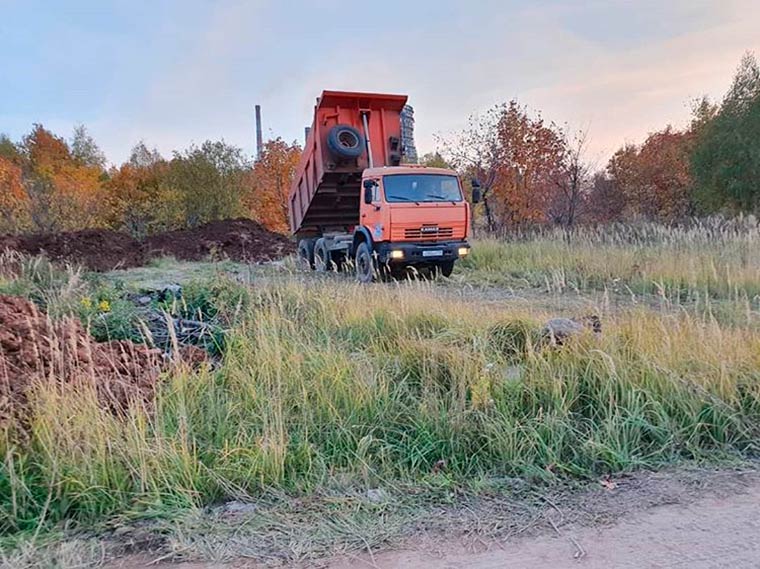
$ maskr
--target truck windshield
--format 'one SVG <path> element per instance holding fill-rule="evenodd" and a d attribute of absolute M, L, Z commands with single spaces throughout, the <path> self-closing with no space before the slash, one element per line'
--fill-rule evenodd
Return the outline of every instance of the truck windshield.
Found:
<path fill-rule="evenodd" d="M 422 174 L 396 174 L 383 177 L 385 197 L 388 202 L 460 202 L 462 198 L 457 177 L 452 175 Z"/>

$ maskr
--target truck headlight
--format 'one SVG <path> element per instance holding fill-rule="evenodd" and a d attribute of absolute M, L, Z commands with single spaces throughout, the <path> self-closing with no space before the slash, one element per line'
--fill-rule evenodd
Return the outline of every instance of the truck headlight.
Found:
<path fill-rule="evenodd" d="M 404 252 L 401 250 L 392 250 L 390 253 L 390 258 L 395 260 L 399 260 L 404 258 Z"/>
<path fill-rule="evenodd" d="M 466 256 L 469 252 L 469 248 L 465 247 L 461 247 L 459 248 L 458 249 L 458 254 L 461 258 L 462 257 Z"/>

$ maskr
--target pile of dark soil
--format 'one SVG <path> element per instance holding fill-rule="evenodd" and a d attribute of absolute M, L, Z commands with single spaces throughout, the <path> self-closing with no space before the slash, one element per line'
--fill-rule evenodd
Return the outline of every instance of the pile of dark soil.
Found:
<path fill-rule="evenodd" d="M 237 219 L 212 222 L 194 229 L 171 231 L 150 237 L 145 241 L 146 252 L 149 257 L 172 256 L 180 260 L 197 261 L 207 259 L 228 259 L 247 262 L 256 262 L 276 260 L 295 251 L 295 244 L 285 236 L 271 232 L 252 220 L 241 218 Z"/>
<path fill-rule="evenodd" d="M 242 262 L 259 262 L 275 260 L 294 252 L 294 243 L 283 235 L 271 232 L 252 220 L 236 219 L 213 222 L 193 229 L 177 230 L 155 235 L 140 243 L 127 234 L 101 229 L 95 229 L 49 234 L 36 234 L 17 236 L 0 236 L 0 251 L 7 249 L 33 255 L 44 253 L 52 260 L 80 264 L 91 270 L 98 271 L 141 266 L 153 258 L 163 256 L 172 256 L 178 259 L 192 261 L 229 259 Z"/>
<path fill-rule="evenodd" d="M 28 417 L 30 391 L 42 383 L 54 383 L 62 387 L 80 388 L 85 385 L 94 388 L 99 402 L 103 407 L 116 414 L 123 414 L 134 402 L 151 408 L 154 399 L 156 381 L 161 371 L 184 360 L 186 354 L 182 350 L 172 362 L 164 359 L 160 350 L 126 341 L 95 342 L 86 332 L 79 321 L 71 318 L 53 322 L 31 302 L 19 297 L 0 295 L 0 424 L 10 420 L 25 424 Z M 205 359 L 205 351 L 189 347 L 186 364 L 194 367 Z"/>
<path fill-rule="evenodd" d="M 18 236 L 0 236 L 0 251 L 10 249 L 32 255 L 44 254 L 52 260 L 81 264 L 94 271 L 106 271 L 114 268 L 142 266 L 147 261 L 142 245 L 127 234 L 101 229 L 87 229 L 78 231 L 43 234 L 33 234 Z"/>

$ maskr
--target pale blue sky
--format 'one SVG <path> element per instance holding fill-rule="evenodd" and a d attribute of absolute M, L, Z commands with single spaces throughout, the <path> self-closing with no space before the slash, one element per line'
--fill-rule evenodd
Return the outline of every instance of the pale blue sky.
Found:
<path fill-rule="evenodd" d="M 193 142 L 222 138 L 254 153 L 253 104 L 262 104 L 265 135 L 300 140 L 316 96 L 324 88 L 408 93 L 416 110 L 418 147 L 422 152 L 435 149 L 435 133 L 445 134 L 463 126 L 468 115 L 515 97 L 551 120 L 589 129 L 593 153 L 603 158 L 623 142 L 641 140 L 647 133 L 670 122 L 680 125 L 688 119 L 688 100 L 703 94 L 721 97 L 744 50 L 760 51 L 760 2 L 753 0 L 535 0 L 402 2 L 294 1 L 69 1 L 0 0 L 0 130 L 17 140 L 37 121 L 67 137 L 75 124 L 85 123 L 112 162 L 122 162 L 139 139 L 167 154 Z"/>

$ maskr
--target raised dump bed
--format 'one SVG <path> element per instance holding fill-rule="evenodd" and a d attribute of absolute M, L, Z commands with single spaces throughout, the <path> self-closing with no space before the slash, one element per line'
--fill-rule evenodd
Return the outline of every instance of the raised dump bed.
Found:
<path fill-rule="evenodd" d="M 291 231 L 299 237 L 316 236 L 328 231 L 346 231 L 359 224 L 359 207 L 362 173 L 367 168 L 373 166 L 398 166 L 402 160 L 402 155 L 400 114 L 407 100 L 406 95 L 378 94 L 332 91 L 323 91 L 316 104 L 313 121 L 290 195 L 289 211 Z M 369 156 L 366 150 L 365 132 L 369 141 Z"/>

